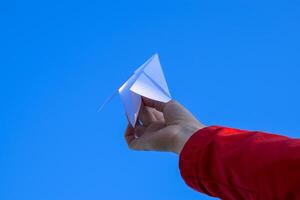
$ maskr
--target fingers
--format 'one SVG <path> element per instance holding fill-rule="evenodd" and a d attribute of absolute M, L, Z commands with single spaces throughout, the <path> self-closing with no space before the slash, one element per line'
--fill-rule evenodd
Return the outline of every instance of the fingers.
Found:
<path fill-rule="evenodd" d="M 125 138 L 129 148 L 131 149 L 138 150 L 157 150 L 159 149 L 156 144 L 160 137 L 159 135 L 165 135 L 160 130 L 164 127 L 164 123 L 160 122 L 155 122 L 148 127 L 140 126 L 135 126 L 133 129 L 130 124 L 128 126 L 125 133 Z"/>
<path fill-rule="evenodd" d="M 143 105 L 141 105 L 140 111 L 138 117 L 138 119 L 142 121 L 143 126 L 147 126 L 154 122 L 156 119 L 154 115 L 151 111 L 152 111 L 151 108 L 147 107 Z"/>
<path fill-rule="evenodd" d="M 142 97 L 143 102 L 144 106 L 153 108 L 153 110 L 152 114 L 154 117 L 156 121 L 164 121 L 168 124 L 175 124 L 183 120 L 190 120 L 194 118 L 190 112 L 181 105 L 181 104 L 174 100 L 172 100 L 166 103 L 161 102 L 157 101 L 144 97 Z M 149 123 L 146 124 L 149 125 Z"/>
<path fill-rule="evenodd" d="M 124 135 L 125 139 L 128 145 L 129 144 L 135 139 L 134 133 L 134 130 L 130 124 L 128 124 Z"/>
<path fill-rule="evenodd" d="M 146 129 L 145 127 L 141 126 L 136 126 L 134 129 L 129 123 L 126 129 L 125 134 L 124 136 L 129 148 L 138 150 L 142 150 L 143 149 L 141 145 L 142 143 L 138 142 L 139 137 L 141 137 L 144 133 Z"/>
<path fill-rule="evenodd" d="M 144 97 L 142 97 L 142 100 L 145 106 L 147 106 L 157 109 L 158 111 L 163 112 L 164 106 L 165 108 L 166 103 L 161 102 L 157 101 Z"/>
<path fill-rule="evenodd" d="M 159 121 L 164 122 L 165 120 L 164 121 L 164 117 L 163 113 L 153 108 L 150 108 L 153 115 L 156 121 Z"/>
<path fill-rule="evenodd" d="M 138 137 L 131 141 L 132 142 L 128 145 L 130 149 L 147 151 L 151 150 L 156 151 L 170 151 L 170 144 L 173 144 L 170 134 L 168 134 L 167 130 L 162 129 L 158 128 L 158 130 L 154 131 L 146 131 L 142 129 L 144 128 L 139 128 L 136 130 L 136 134 L 143 134 L 139 137 Z"/>
<path fill-rule="evenodd" d="M 142 126 L 136 126 L 134 129 L 134 134 L 135 138 L 139 138 L 140 137 L 145 133 L 146 127 Z"/>
<path fill-rule="evenodd" d="M 129 148 L 135 150 L 151 150 L 150 145 L 152 144 L 150 143 L 149 143 L 148 139 L 151 134 L 150 133 L 146 133 L 146 128 L 142 126 L 136 126 L 132 132 L 131 133 L 131 138 L 130 140 L 126 140 Z"/>

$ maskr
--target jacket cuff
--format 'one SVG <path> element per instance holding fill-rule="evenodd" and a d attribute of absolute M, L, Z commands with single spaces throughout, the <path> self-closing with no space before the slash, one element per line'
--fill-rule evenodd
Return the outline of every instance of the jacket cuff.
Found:
<path fill-rule="evenodd" d="M 215 135 L 214 133 L 221 127 L 217 126 L 210 126 L 201 129 L 195 132 L 188 140 L 185 144 L 180 154 L 179 159 L 179 164 L 180 172 L 182 177 L 186 183 L 186 184 L 195 189 L 199 187 L 196 186 L 198 185 L 196 180 L 199 175 L 199 169 L 198 165 L 202 163 L 198 163 L 201 157 L 201 155 L 206 146 L 211 142 Z"/>

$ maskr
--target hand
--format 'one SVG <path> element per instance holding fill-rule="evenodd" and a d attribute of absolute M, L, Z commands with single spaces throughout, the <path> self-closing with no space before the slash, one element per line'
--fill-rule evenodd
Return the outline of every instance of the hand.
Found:
<path fill-rule="evenodd" d="M 173 100 L 167 103 L 163 103 L 145 98 L 142 98 L 143 101 L 138 118 L 138 123 L 134 128 L 129 124 L 126 130 L 125 134 L 125 138 L 128 145 L 130 149 L 139 150 L 148 150 L 161 151 L 174 152 L 178 154 L 180 153 L 186 141 L 198 130 L 205 127 L 202 123 L 201 123 L 187 110 L 181 105 L 177 102 Z"/>

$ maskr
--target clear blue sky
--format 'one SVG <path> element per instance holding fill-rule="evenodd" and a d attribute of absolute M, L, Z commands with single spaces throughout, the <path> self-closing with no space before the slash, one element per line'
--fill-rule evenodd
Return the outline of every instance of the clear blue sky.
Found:
<path fill-rule="evenodd" d="M 0 200 L 17 200 L 21 199 L 42 200 L 94 200 L 105 199 L 154 200 L 211 199 L 188 188 L 181 179 L 178 168 L 178 157 L 172 153 L 138 152 L 129 151 L 123 139 L 123 132 L 126 126 L 126 120 L 120 99 L 116 98 L 100 113 L 95 112 L 98 107 L 130 74 L 137 67 L 155 52 L 159 53 L 171 93 L 174 97 L 188 108 L 204 123 L 210 125 L 214 124 L 279 133 L 293 137 L 300 137 L 300 92 L 300 2 L 295 0 L 277 1 L 176 1 L 172 0 L 134 1 L 89 1 L 54 0 L 50 1 L 1 1 L 0 6 L 0 143 Z"/>

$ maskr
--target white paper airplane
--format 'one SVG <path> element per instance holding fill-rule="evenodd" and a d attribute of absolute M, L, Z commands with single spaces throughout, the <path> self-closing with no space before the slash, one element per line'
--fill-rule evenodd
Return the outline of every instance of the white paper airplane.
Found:
<path fill-rule="evenodd" d="M 132 76 L 117 90 L 120 96 L 126 112 L 127 117 L 131 125 L 134 127 L 136 123 L 141 104 L 141 96 L 147 97 L 147 98 L 162 102 L 167 102 L 171 100 L 171 96 L 159 61 L 159 58 L 157 54 L 155 54 L 136 70 Z M 104 104 L 110 101 L 115 94 L 107 100 Z M 102 109 L 104 105 L 99 108 Z"/>

